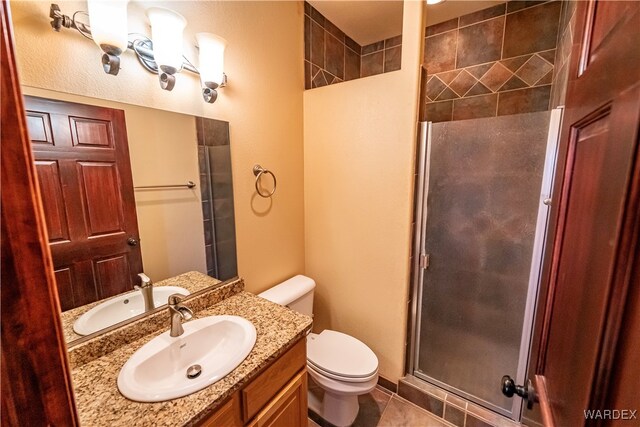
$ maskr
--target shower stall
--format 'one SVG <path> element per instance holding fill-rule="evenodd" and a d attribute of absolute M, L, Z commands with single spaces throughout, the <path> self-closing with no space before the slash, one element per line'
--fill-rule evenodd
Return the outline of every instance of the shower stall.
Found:
<path fill-rule="evenodd" d="M 514 420 L 520 418 L 521 400 L 504 398 L 500 390 L 500 377 L 508 374 L 521 384 L 525 381 L 547 220 L 561 113 L 561 109 L 487 118 L 436 123 L 420 123 L 420 143 L 417 172 L 412 311 L 412 345 L 409 361 L 409 373 L 417 378 Z"/>

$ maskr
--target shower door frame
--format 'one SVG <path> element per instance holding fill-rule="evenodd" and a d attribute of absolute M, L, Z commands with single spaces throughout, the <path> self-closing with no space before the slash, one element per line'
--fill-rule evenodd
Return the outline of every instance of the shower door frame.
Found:
<path fill-rule="evenodd" d="M 493 404 L 417 371 L 418 370 L 420 331 L 424 277 L 423 271 L 428 268 L 429 256 L 425 251 L 428 210 L 428 199 L 432 122 L 419 122 L 419 133 L 415 193 L 415 227 L 413 239 L 413 255 L 411 289 L 411 302 L 409 314 L 409 343 L 406 373 L 413 376 L 516 421 L 520 421 L 523 407 L 523 399 L 513 399 L 510 411 Z M 545 243 L 547 236 L 552 236 L 548 229 L 550 206 L 562 119 L 563 108 L 559 107 L 551 110 L 539 200 L 531 264 L 522 331 L 518 363 L 515 379 L 518 384 L 525 384 L 531 349 L 531 342 L 533 335 L 534 318 L 540 285 Z M 496 378 L 496 388 L 500 379 Z M 505 375 L 514 373 L 504 372 Z"/>

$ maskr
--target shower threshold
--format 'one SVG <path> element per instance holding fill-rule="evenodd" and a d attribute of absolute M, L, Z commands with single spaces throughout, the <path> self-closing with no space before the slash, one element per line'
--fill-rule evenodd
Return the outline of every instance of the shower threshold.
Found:
<path fill-rule="evenodd" d="M 466 425 L 486 425 L 497 427 L 512 427 L 523 426 L 518 422 L 513 420 L 510 415 L 504 409 L 483 401 L 428 377 L 416 371 L 413 375 L 407 375 L 398 382 L 398 395 L 403 398 L 417 405 L 450 423 L 462 427 Z M 476 420 L 475 424 L 470 423 Z"/>

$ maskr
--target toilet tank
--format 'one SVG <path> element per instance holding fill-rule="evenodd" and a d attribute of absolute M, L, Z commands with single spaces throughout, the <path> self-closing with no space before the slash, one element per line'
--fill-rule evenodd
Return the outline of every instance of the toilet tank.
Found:
<path fill-rule="evenodd" d="M 308 277 L 301 275 L 297 275 L 259 294 L 258 296 L 280 305 L 286 306 L 293 310 L 311 317 L 313 316 L 313 296 L 315 285 L 315 281 Z"/>

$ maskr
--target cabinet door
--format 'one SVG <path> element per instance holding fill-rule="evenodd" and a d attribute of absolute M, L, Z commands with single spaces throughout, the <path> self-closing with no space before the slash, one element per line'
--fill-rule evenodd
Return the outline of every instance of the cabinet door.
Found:
<path fill-rule="evenodd" d="M 206 419 L 199 424 L 199 427 L 239 427 L 243 425 L 241 418 L 240 405 L 240 399 L 238 393 L 235 393 L 227 402 L 210 417 Z"/>
<path fill-rule="evenodd" d="M 252 427 L 305 427 L 308 425 L 307 410 L 307 376 L 305 368 L 296 375 L 274 398 L 256 417 L 249 425 Z"/>

